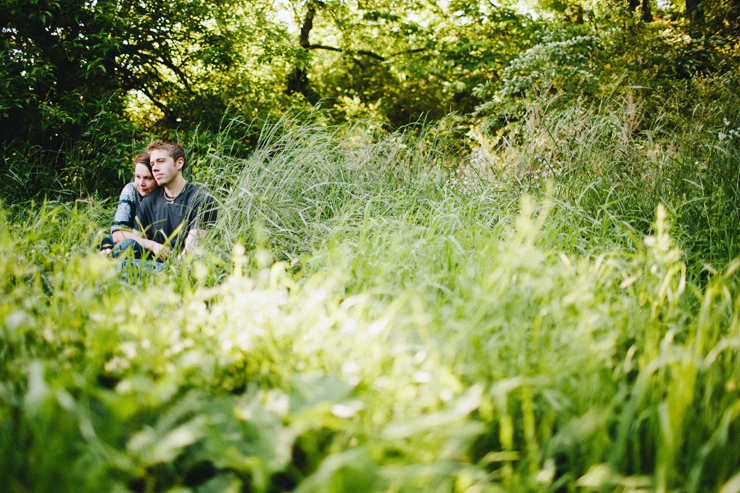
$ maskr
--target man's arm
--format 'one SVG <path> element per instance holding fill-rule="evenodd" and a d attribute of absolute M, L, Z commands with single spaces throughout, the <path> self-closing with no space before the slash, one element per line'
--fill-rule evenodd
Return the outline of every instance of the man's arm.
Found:
<path fill-rule="evenodd" d="M 116 243 L 118 243 L 124 239 L 131 239 L 135 241 L 144 248 L 152 251 L 156 258 L 167 259 L 171 254 L 171 250 L 164 245 L 143 237 L 139 231 L 133 230 L 135 231 L 118 231 L 113 234 L 113 238 Z M 119 235 L 117 240 L 116 235 Z"/>
<path fill-rule="evenodd" d="M 155 256 L 155 259 L 165 259 L 170 257 L 172 253 L 171 249 L 167 246 L 144 237 L 146 233 L 147 228 L 143 226 L 142 221 L 139 216 L 141 213 L 146 222 L 146 212 L 142 206 L 135 218 L 135 229 L 125 237 L 132 239 L 144 248 L 153 252 Z"/>
<path fill-rule="evenodd" d="M 207 234 L 206 230 L 200 229 L 190 229 L 184 243 L 184 248 L 178 256 L 180 258 L 184 257 L 185 253 L 189 248 L 192 249 L 196 247 L 199 241 L 199 238 L 203 237 Z"/>
<path fill-rule="evenodd" d="M 165 259 L 170 257 L 172 253 L 171 249 L 167 246 L 145 238 L 139 236 L 130 238 L 138 243 L 144 248 L 150 250 L 154 253 L 156 259 Z"/>
<path fill-rule="evenodd" d="M 197 245 L 200 239 L 206 235 L 208 231 L 202 227 L 211 227 L 215 224 L 217 217 L 217 211 L 215 205 L 215 201 L 211 195 L 203 193 L 198 204 L 194 209 L 190 222 L 190 228 L 184 242 L 184 247 L 179 256 L 183 257 L 186 251 L 194 249 Z"/>

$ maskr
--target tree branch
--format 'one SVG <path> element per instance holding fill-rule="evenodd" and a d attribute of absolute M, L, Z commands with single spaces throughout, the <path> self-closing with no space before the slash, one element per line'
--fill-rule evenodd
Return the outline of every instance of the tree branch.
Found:
<path fill-rule="evenodd" d="M 315 44 L 308 44 L 302 47 L 307 50 L 316 49 L 320 49 L 352 55 L 363 55 L 377 60 L 383 62 L 395 57 L 406 54 L 418 53 L 426 51 L 426 48 L 422 48 L 406 50 L 392 54 L 386 57 L 383 56 L 368 50 L 359 50 L 355 51 L 351 50 L 346 50 L 330 46 Z"/>
<path fill-rule="evenodd" d="M 344 52 L 346 51 L 339 48 L 328 46 L 317 44 L 307 44 L 302 46 L 303 48 L 308 50 L 317 49 L 321 49 L 331 51 L 340 52 Z"/>
<path fill-rule="evenodd" d="M 366 50 L 359 50 L 355 53 L 362 55 L 370 57 L 380 61 L 386 61 L 386 58 L 385 58 L 370 51 Z"/>
<path fill-rule="evenodd" d="M 174 72 L 182 83 L 187 91 L 192 94 L 194 93 L 186 74 L 169 59 L 161 55 L 157 56 L 149 54 L 147 51 L 151 50 L 156 51 L 152 46 L 144 45 L 123 45 L 119 52 L 122 54 L 139 57 L 152 63 L 160 63 Z"/>
<path fill-rule="evenodd" d="M 159 58 L 159 62 L 169 68 L 178 76 L 188 92 L 192 94 L 195 93 L 191 87 L 187 77 L 184 72 L 171 61 L 163 57 Z"/>
<path fill-rule="evenodd" d="M 401 55 L 408 54 L 419 53 L 427 51 L 427 48 L 415 48 L 417 49 L 412 49 L 406 50 L 392 54 L 387 58 L 393 58 Z"/>
<path fill-rule="evenodd" d="M 318 6 L 323 8 L 324 4 L 321 0 L 309 0 L 306 13 L 302 24 L 299 39 L 299 45 L 306 50 L 313 50 L 318 49 L 337 52 L 345 54 L 353 54 L 366 56 L 382 62 L 386 61 L 391 58 L 404 54 L 415 53 L 427 50 L 424 48 L 407 50 L 393 54 L 388 57 L 383 56 L 368 50 L 346 50 L 330 46 L 318 44 L 311 44 L 309 40 L 309 36 L 313 26 L 313 21 L 315 17 Z"/>
<path fill-rule="evenodd" d="M 299 45 L 304 48 L 309 49 L 308 46 L 310 46 L 309 37 L 310 32 L 313 26 L 313 21 L 315 17 L 317 4 L 319 6 L 323 6 L 323 2 L 319 0 L 308 1 L 307 10 L 301 28 L 299 40 Z"/>
<path fill-rule="evenodd" d="M 170 119 L 174 119 L 174 115 L 170 112 L 164 104 L 158 101 L 150 91 L 146 87 L 142 87 L 138 89 L 144 93 L 151 102 L 158 108 L 162 111 L 166 118 Z"/>

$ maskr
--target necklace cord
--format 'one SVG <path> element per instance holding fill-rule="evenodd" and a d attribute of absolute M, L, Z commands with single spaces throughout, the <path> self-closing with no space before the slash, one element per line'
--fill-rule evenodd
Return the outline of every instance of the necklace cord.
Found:
<path fill-rule="evenodd" d="M 175 200 L 184 190 L 187 185 L 187 182 L 183 187 L 176 195 L 172 196 L 170 196 L 167 192 L 165 188 L 164 193 L 164 197 L 167 203 L 173 205 L 175 201 Z"/>

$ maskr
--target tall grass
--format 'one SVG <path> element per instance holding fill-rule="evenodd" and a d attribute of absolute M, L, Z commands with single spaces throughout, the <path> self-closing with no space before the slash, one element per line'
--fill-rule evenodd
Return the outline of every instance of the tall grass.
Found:
<path fill-rule="evenodd" d="M 442 147 L 428 127 L 382 137 L 357 127 L 333 129 L 298 126 L 285 121 L 264 133 L 259 149 L 245 160 L 218 149 L 208 158 L 213 171 L 198 176 L 219 202 L 222 216 L 200 253 L 151 276 L 128 275 L 94 251 L 94 233 L 107 222 L 98 202 L 36 205 L 0 216 L 0 403 L 0 473 L 14 491 L 531 491 L 738 491 L 740 346 L 737 261 L 710 242 L 715 275 L 692 278 L 690 262 L 702 262 L 703 249 L 688 250 L 703 233 L 692 231 L 681 212 L 708 198 L 687 195 L 685 202 L 661 200 L 680 197 L 665 181 L 680 163 L 656 127 L 642 134 L 629 126 L 629 112 L 580 108 L 558 117 L 540 108 L 527 134 L 496 151 L 509 167 L 480 170 Z M 726 156 L 717 170 L 736 166 L 736 141 L 720 141 L 716 156 Z M 646 169 L 663 173 L 643 181 Z"/>
<path fill-rule="evenodd" d="M 705 267 L 710 273 L 740 255 L 736 238 L 740 232 L 738 203 L 740 198 L 739 112 L 740 100 L 731 88 L 740 77 L 735 73 L 716 78 L 699 79 L 687 87 L 678 86 L 670 93 L 646 96 L 638 88 L 601 100 L 597 106 L 576 103 L 563 108 L 556 97 L 544 97 L 533 105 L 526 121 L 516 127 L 509 138 L 483 139 L 480 148 L 483 166 L 498 179 L 515 183 L 528 193 L 538 193 L 549 180 L 556 184 L 555 200 L 573 217 L 572 227 L 561 228 L 569 237 L 575 234 L 580 244 L 572 246 L 583 251 L 616 240 L 627 247 L 637 237 L 650 233 L 652 215 L 661 202 L 667 207 L 675 224 L 674 233 L 681 244 L 692 277 L 699 277 Z"/>

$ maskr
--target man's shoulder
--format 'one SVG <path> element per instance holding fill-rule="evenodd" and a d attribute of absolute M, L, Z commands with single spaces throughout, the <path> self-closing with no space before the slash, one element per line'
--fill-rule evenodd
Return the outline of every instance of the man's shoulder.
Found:
<path fill-rule="evenodd" d="M 214 199 L 212 195 L 207 191 L 192 183 L 188 183 L 186 186 L 188 187 L 186 191 L 187 197 L 188 202 L 194 206 L 198 206 L 204 202 L 212 202 Z"/>
<path fill-rule="evenodd" d="M 204 225 L 213 225 L 217 218 L 217 211 L 214 197 L 205 190 L 193 184 L 188 184 L 186 200 L 190 211 L 190 219 L 191 223 L 189 227 L 192 228 L 197 223 Z"/>
<path fill-rule="evenodd" d="M 188 182 L 187 184 L 188 188 L 188 193 L 193 196 L 209 196 L 210 198 L 211 194 L 208 191 L 192 183 Z"/>

